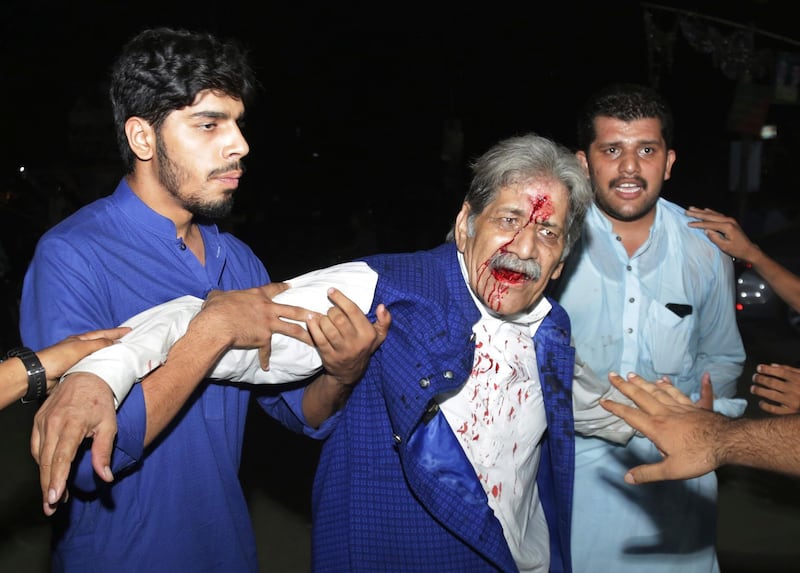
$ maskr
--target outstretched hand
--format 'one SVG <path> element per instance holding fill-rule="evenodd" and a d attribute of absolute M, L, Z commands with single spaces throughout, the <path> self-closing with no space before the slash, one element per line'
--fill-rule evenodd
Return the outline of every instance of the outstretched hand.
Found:
<path fill-rule="evenodd" d="M 637 405 L 639 409 L 609 400 L 602 400 L 601 404 L 605 409 L 621 418 L 652 441 L 665 458 L 660 462 L 633 467 L 625 476 L 625 481 L 630 484 L 639 484 L 664 480 L 687 479 L 700 476 L 716 469 L 720 464 L 715 447 L 719 434 L 731 420 L 692 402 L 690 398 L 668 382 L 662 381 L 652 383 L 635 374 L 629 374 L 627 380 L 612 372 L 608 378 L 614 386 Z M 710 390 L 710 380 L 707 374 L 702 377 L 706 395 Z"/>

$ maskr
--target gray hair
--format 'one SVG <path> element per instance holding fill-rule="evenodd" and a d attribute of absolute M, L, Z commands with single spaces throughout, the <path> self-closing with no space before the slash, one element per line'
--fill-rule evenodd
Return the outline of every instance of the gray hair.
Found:
<path fill-rule="evenodd" d="M 551 140 L 533 133 L 509 138 L 496 144 L 474 162 L 471 166 L 473 177 L 464 200 L 469 205 L 471 212 L 468 222 L 469 226 L 495 198 L 499 189 L 533 178 L 550 177 L 564 184 L 568 190 L 569 202 L 564 249 L 561 260 L 565 259 L 580 235 L 588 208 L 593 200 L 591 184 L 575 154 L 565 147 Z M 447 241 L 454 241 L 454 227 L 447 234 Z"/>

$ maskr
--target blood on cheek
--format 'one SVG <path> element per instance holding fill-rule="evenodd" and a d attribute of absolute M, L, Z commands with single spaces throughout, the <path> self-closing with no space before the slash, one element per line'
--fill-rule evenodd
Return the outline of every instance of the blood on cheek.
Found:
<path fill-rule="evenodd" d="M 508 284 L 513 282 L 513 277 L 518 277 L 518 273 L 509 272 L 504 269 L 490 269 L 491 257 L 479 266 L 478 273 L 478 284 L 482 282 L 483 275 L 488 270 L 495 279 L 490 286 L 488 279 L 484 284 L 484 299 L 494 311 L 500 312 L 502 308 L 502 300 L 509 290 Z M 518 230 L 511 239 L 499 247 L 498 252 L 507 254 L 508 248 L 518 237 L 522 230 L 532 224 L 542 223 L 550 218 L 555 213 L 550 197 L 545 195 L 538 195 L 529 199 L 531 209 L 528 220 L 522 229 Z"/>

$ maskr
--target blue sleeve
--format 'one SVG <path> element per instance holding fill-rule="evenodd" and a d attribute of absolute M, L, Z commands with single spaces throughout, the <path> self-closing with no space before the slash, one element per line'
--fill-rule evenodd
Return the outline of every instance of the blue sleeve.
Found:
<path fill-rule="evenodd" d="M 743 369 L 746 355 L 736 321 L 735 306 L 735 285 L 733 264 L 728 256 L 716 250 L 717 257 L 714 261 L 714 272 L 710 275 L 714 278 L 706 285 L 709 290 L 705 298 L 706 302 L 700 310 L 699 317 L 700 336 L 698 341 L 697 372 L 701 374 L 706 371 L 710 373 L 715 395 L 720 397 L 729 398 L 735 396 L 737 389 L 737 381 Z"/>
<path fill-rule="evenodd" d="M 100 328 L 110 328 L 119 324 L 109 311 L 107 290 L 102 282 L 92 281 L 97 274 L 88 260 L 63 237 L 45 236 L 39 244 L 27 271 L 23 287 L 20 314 L 20 330 L 23 343 L 35 350 L 49 346 L 71 335 Z M 141 389 L 137 386 L 117 413 L 118 434 L 112 454 L 112 470 L 115 474 L 138 459 L 142 453 L 146 419 Z M 76 487 L 90 491 L 95 489 L 96 483 L 91 464 L 90 440 L 77 451 L 73 466 Z"/>
<path fill-rule="evenodd" d="M 307 436 L 314 439 L 325 439 L 332 431 L 341 413 L 337 412 L 331 416 L 318 428 L 312 428 L 307 424 L 302 411 L 302 400 L 304 392 L 304 387 L 282 392 L 278 395 L 258 396 L 257 400 L 260 405 L 268 414 L 290 430 Z"/>

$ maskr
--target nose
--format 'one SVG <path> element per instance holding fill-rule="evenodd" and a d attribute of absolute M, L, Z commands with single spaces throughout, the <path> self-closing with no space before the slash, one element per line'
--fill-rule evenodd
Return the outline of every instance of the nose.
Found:
<path fill-rule="evenodd" d="M 638 173 L 639 158 L 637 152 L 634 150 L 629 150 L 623 152 L 620 158 L 619 165 L 619 172 L 625 174 L 633 174 Z"/>
<path fill-rule="evenodd" d="M 519 230 L 512 240 L 506 246 L 505 250 L 516 255 L 520 260 L 536 259 L 538 252 L 538 235 L 534 224 L 530 223 Z"/>
<path fill-rule="evenodd" d="M 226 160 L 241 159 L 249 153 L 249 145 L 241 130 L 238 125 L 235 125 L 232 131 L 232 134 L 230 140 L 222 150 Z"/>

